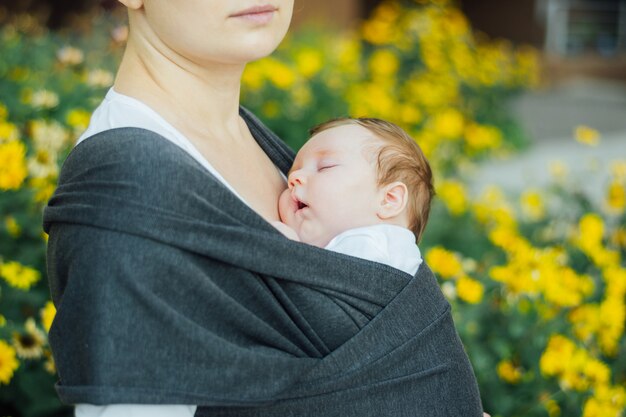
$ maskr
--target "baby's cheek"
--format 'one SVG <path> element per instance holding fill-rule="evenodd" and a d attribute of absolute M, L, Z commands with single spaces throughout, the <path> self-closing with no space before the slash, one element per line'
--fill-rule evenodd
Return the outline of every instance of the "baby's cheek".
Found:
<path fill-rule="evenodd" d="M 278 202 L 278 208 L 280 219 L 285 223 L 289 224 L 288 221 L 292 220 L 294 209 L 294 205 L 295 203 L 291 197 L 290 190 L 286 189 L 280 196 Z"/>

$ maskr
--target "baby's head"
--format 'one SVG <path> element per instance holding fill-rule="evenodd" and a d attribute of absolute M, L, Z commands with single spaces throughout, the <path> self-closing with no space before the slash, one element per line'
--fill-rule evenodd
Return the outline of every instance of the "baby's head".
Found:
<path fill-rule="evenodd" d="M 343 118 L 330 121 L 312 128 L 310 140 L 298 152 L 288 178 L 288 188 L 280 197 L 279 210 L 282 221 L 295 230 L 303 242 L 323 247 L 335 236 L 349 229 L 378 224 L 393 224 L 410 229 L 419 241 L 426 225 L 434 192 L 431 169 L 420 148 L 406 132 L 394 124 L 379 119 L 367 118 Z"/>

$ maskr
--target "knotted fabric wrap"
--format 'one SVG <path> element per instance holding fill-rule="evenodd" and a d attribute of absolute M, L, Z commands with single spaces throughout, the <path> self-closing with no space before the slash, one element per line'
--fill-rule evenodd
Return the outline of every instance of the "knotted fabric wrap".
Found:
<path fill-rule="evenodd" d="M 424 263 L 414 277 L 394 268 L 288 240 L 238 198 L 185 151 L 153 132 L 134 128 L 108 130 L 77 145 L 64 163 L 57 190 L 44 211 L 44 228 L 48 233 L 48 278 L 57 313 L 48 336 L 60 378 L 56 388 L 63 403 L 199 404 L 196 416 L 319 416 L 481 416 L 481 406 L 475 377 L 452 322 L 450 309 L 428 267 Z M 289 169 L 294 154 L 245 109 L 240 112 L 260 146 L 284 173 Z"/>

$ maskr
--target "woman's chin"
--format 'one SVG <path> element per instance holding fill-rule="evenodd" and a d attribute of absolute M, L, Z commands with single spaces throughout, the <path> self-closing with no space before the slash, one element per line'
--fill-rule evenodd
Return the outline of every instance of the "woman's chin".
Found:
<path fill-rule="evenodd" d="M 267 57 L 277 49 L 283 38 L 265 39 L 261 39 L 250 36 L 248 39 L 242 39 L 241 47 L 237 49 L 239 53 L 248 62 L 250 62 Z"/>

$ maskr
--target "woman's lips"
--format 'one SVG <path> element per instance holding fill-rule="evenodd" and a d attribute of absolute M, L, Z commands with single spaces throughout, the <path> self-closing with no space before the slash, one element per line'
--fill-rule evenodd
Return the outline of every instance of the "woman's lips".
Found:
<path fill-rule="evenodd" d="M 250 22 L 260 24 L 264 24 L 268 23 L 273 19 L 274 13 L 278 10 L 277 7 L 270 5 L 265 5 L 261 6 L 257 6 L 246 9 L 235 13 L 229 16 L 231 17 L 243 19 Z"/>

